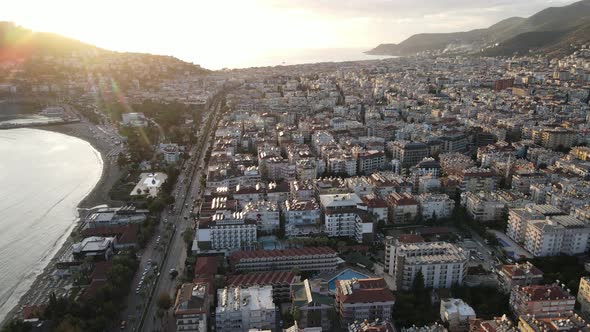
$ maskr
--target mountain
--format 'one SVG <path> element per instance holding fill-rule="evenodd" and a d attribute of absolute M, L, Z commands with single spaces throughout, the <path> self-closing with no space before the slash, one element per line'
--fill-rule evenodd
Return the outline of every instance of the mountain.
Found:
<path fill-rule="evenodd" d="M 478 29 L 465 32 L 416 34 L 398 44 L 382 44 L 367 52 L 368 54 L 405 56 L 425 52 L 460 53 L 491 55 L 510 55 L 516 52 L 521 54 L 526 53 L 530 50 L 549 50 L 553 53 L 567 50 L 571 43 L 586 43 L 590 38 L 585 35 L 590 26 L 590 0 L 582 0 L 567 6 L 547 8 L 527 18 L 514 17 L 503 20 L 485 29 Z"/>
<path fill-rule="evenodd" d="M 19 26 L 12 22 L 0 22 L 0 63 L 7 62 L 32 62 L 34 59 L 47 56 L 54 57 L 64 57 L 71 56 L 75 54 L 83 55 L 99 62 L 105 59 L 122 59 L 126 61 L 132 61 L 132 60 L 163 63 L 170 66 L 173 66 L 179 70 L 187 70 L 196 73 L 205 73 L 209 71 L 198 66 L 178 59 L 170 56 L 155 55 L 143 53 L 118 52 L 107 50 L 73 39 L 52 33 L 38 32 Z"/>
<path fill-rule="evenodd" d="M 97 51 L 101 49 L 94 46 L 72 39 L 51 33 L 39 32 L 34 32 L 28 29 L 18 26 L 14 23 L 10 22 L 0 22 L 0 62 L 20 58 L 26 57 L 32 54 L 41 55 L 63 55 L 77 51 Z"/>

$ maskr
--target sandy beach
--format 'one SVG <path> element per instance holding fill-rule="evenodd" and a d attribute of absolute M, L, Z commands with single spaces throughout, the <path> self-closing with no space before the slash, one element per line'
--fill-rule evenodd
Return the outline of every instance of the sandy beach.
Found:
<path fill-rule="evenodd" d="M 88 142 L 101 154 L 103 165 L 101 178 L 91 192 L 78 204 L 79 212 L 82 216 L 85 208 L 91 208 L 100 205 L 106 204 L 110 206 L 118 206 L 125 202 L 112 201 L 109 196 L 109 191 L 121 175 L 121 171 L 118 166 L 116 160 L 116 154 L 120 149 L 107 140 L 96 134 L 97 131 L 95 126 L 86 122 L 46 126 L 35 128 L 39 129 L 61 133 L 82 139 Z M 23 306 L 29 305 L 30 299 L 41 290 L 54 289 L 51 287 L 58 287 L 65 286 L 67 289 L 67 284 L 64 279 L 57 280 L 51 277 L 59 258 L 69 250 L 74 242 L 73 235 L 80 224 L 77 224 L 72 226 L 67 238 L 64 243 L 41 273 L 36 277 L 34 282 L 24 295 L 20 298 L 18 303 L 6 316 L 4 322 L 12 318 L 19 317 L 22 313 Z"/>
<path fill-rule="evenodd" d="M 121 171 L 112 155 L 108 155 L 116 148 L 104 140 L 97 138 L 90 129 L 95 126 L 91 124 L 83 122 L 69 124 L 46 126 L 37 129 L 52 131 L 68 135 L 82 139 L 90 143 L 101 155 L 103 162 L 103 168 L 101 178 L 94 189 L 78 204 L 78 208 L 90 208 L 99 205 L 106 204 L 110 206 L 115 206 L 125 202 L 112 201 L 109 196 L 109 192 L 121 175 Z"/>

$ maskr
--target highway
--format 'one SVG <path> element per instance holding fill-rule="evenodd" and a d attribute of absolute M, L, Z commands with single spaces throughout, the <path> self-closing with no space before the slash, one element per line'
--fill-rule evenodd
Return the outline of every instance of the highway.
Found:
<path fill-rule="evenodd" d="M 157 234 L 163 234 L 168 224 L 172 224 L 175 228 L 167 250 L 155 254 L 159 267 L 160 275 L 155 278 L 153 282 L 154 286 L 151 298 L 147 297 L 148 304 L 143 323 L 141 323 L 141 315 L 137 317 L 135 325 L 141 331 L 175 331 L 175 324 L 172 314 L 172 310 L 164 314 L 163 319 L 158 319 L 158 311 L 157 300 L 160 294 L 167 293 L 174 300 L 177 280 L 171 278 L 169 274 L 170 269 L 177 269 L 180 279 L 184 273 L 184 264 L 187 252 L 182 233 L 189 227 L 194 228 L 194 221 L 191 216 L 195 202 L 199 201 L 201 197 L 200 179 L 205 168 L 204 161 L 210 143 L 211 131 L 219 120 L 221 115 L 223 96 L 218 94 L 214 99 L 209 110 L 207 119 L 199 132 L 199 140 L 191 151 L 192 158 L 185 163 L 185 168 L 179 177 L 175 190 L 176 203 L 173 211 L 163 214 L 162 219 L 168 223 L 161 223 Z M 142 263 L 138 271 L 138 276 L 142 274 L 148 262 L 144 254 L 142 258 Z M 129 310 L 135 309 L 132 303 Z M 151 242 L 147 250 L 153 247 Z"/>

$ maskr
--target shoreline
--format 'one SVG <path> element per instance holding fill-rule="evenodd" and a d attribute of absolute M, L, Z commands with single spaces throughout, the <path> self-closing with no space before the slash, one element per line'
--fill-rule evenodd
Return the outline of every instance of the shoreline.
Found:
<path fill-rule="evenodd" d="M 41 289 L 46 282 L 51 279 L 52 273 L 58 260 L 71 246 L 74 242 L 74 235 L 79 226 L 84 213 L 84 209 L 90 208 L 104 204 L 111 206 L 117 205 L 124 202 L 111 200 L 109 196 L 109 191 L 122 174 L 116 162 L 116 158 L 110 159 L 109 153 L 114 149 L 109 143 L 96 137 L 90 130 L 95 125 L 84 122 L 77 122 L 75 123 L 50 125 L 39 127 L 32 127 L 32 129 L 44 130 L 63 134 L 83 140 L 91 145 L 93 149 L 99 153 L 102 160 L 102 170 L 100 178 L 95 185 L 82 199 L 77 205 L 76 210 L 76 218 L 72 225 L 59 241 L 64 240 L 49 260 L 47 264 L 37 276 L 28 288 L 19 298 L 17 302 L 0 322 L 0 327 L 7 323 L 10 319 L 19 317 L 22 313 L 21 308 L 26 305 L 27 299 L 31 297 L 36 290 Z"/>

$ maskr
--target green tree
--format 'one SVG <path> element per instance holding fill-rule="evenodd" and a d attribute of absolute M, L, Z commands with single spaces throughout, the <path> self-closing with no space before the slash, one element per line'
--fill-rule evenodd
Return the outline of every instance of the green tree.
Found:
<path fill-rule="evenodd" d="M 29 323 L 19 319 L 13 319 L 3 326 L 3 327 L 1 331 L 4 332 L 27 332 L 31 330 L 33 326 Z"/>
<path fill-rule="evenodd" d="M 192 243 L 194 238 L 194 230 L 190 227 L 186 229 L 182 232 L 183 239 L 187 247 L 192 247 Z"/>
<path fill-rule="evenodd" d="M 415 276 L 413 281 L 412 288 L 415 292 L 423 292 L 425 289 L 425 283 L 423 274 L 421 270 L 418 270 L 418 271 Z"/>
<path fill-rule="evenodd" d="M 158 297 L 157 301 L 157 305 L 159 309 L 165 312 L 165 311 L 169 310 L 172 304 L 171 301 L 170 295 L 167 293 L 161 293 Z"/>

